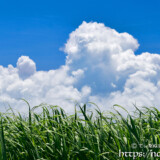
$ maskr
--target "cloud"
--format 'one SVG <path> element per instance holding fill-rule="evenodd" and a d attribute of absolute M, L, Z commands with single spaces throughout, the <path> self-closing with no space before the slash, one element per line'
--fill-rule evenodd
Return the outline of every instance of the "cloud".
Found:
<path fill-rule="evenodd" d="M 19 72 L 18 68 L 14 68 L 13 66 L 8 66 L 8 68 L 5 68 L 1 66 L 0 75 L 0 82 L 1 86 L 0 91 L 0 102 L 1 106 L 3 106 L 9 104 L 13 107 L 19 111 L 25 112 L 27 108 L 24 104 L 24 103 L 19 99 L 24 98 L 29 101 L 32 106 L 37 105 L 41 103 L 49 103 L 55 105 L 65 106 L 67 111 L 69 111 L 72 106 L 72 105 L 71 101 L 76 100 L 81 101 L 82 97 L 88 94 L 89 90 L 87 87 L 82 90 L 82 92 L 75 88 L 74 89 L 73 85 L 77 79 L 78 80 L 79 76 L 76 75 L 70 76 L 67 74 L 68 70 L 68 66 L 60 66 L 62 67 L 56 70 L 42 71 L 38 71 L 34 72 L 31 76 L 27 77 L 24 79 L 19 76 Z M 26 72 L 26 67 L 24 70 L 25 74 Z M 23 70 L 21 70 L 22 74 L 23 76 Z M 31 60 L 27 58 L 29 62 Z M 77 73 L 78 75 L 78 70 Z"/>
<path fill-rule="evenodd" d="M 139 55 L 135 55 L 134 51 L 138 48 L 139 45 L 137 40 L 134 37 L 127 33 L 119 33 L 115 30 L 108 27 L 101 23 L 89 23 L 83 22 L 76 30 L 71 33 L 67 42 L 64 50 L 67 55 L 66 63 L 70 68 L 72 70 L 82 69 L 84 72 L 83 78 L 74 86 L 80 89 L 83 85 L 87 85 L 91 87 L 92 91 L 89 97 L 90 100 L 102 105 L 104 108 L 110 106 L 114 104 L 119 104 L 132 107 L 132 103 L 136 103 L 140 105 L 158 105 L 159 101 L 156 95 L 160 94 L 159 93 L 159 85 L 158 87 L 160 76 L 160 54 L 153 54 L 146 52 Z"/>
<path fill-rule="evenodd" d="M 158 106 L 160 102 L 159 98 L 160 90 L 160 54 L 153 54 L 146 52 L 139 55 L 135 55 L 135 51 L 139 46 L 138 42 L 134 37 L 127 33 L 119 33 L 115 30 L 108 27 L 101 23 L 93 22 L 88 23 L 84 22 L 75 30 L 71 33 L 64 47 L 64 51 L 66 54 L 66 64 L 55 70 L 43 71 L 36 71 L 36 63 L 27 56 L 21 56 L 17 62 L 17 68 L 10 65 L 7 67 L 0 66 L 0 101 L 1 107 L 8 102 L 11 106 L 15 106 L 17 110 L 25 112 L 27 108 L 24 105 L 19 99 L 24 98 L 30 102 L 32 106 L 37 105 L 43 102 L 61 106 L 68 112 L 74 109 L 72 101 L 75 100 L 82 102 L 92 101 L 98 104 L 102 109 L 107 110 L 114 104 L 119 104 L 127 107 L 130 111 L 134 109 L 132 103 L 136 103 L 138 106 L 145 105 L 149 106 L 154 105 Z"/>
<path fill-rule="evenodd" d="M 20 77 L 25 79 L 26 78 L 32 75 L 36 72 L 36 65 L 34 61 L 32 60 L 27 56 L 22 56 L 18 59 L 17 64 L 18 73 Z"/>
<path fill-rule="evenodd" d="M 84 76 L 76 87 L 86 85 L 90 85 L 92 88 L 92 93 L 97 94 L 97 92 L 102 93 L 110 92 L 114 86 L 110 84 L 115 84 L 116 77 L 119 76 L 117 71 L 118 69 L 116 63 L 119 63 L 116 58 L 124 57 L 121 61 L 126 61 L 125 59 L 125 55 L 130 56 L 130 57 L 134 56 L 134 50 L 138 49 L 139 44 L 138 44 L 137 40 L 127 33 L 119 33 L 113 29 L 107 27 L 103 24 L 94 22 L 95 23 L 89 23 L 83 22 L 76 30 L 71 33 L 69 39 L 65 45 L 65 49 L 63 50 L 67 53 L 66 64 L 70 67 L 70 71 L 80 69 L 84 71 Z M 120 62 L 120 64 L 124 62 Z"/>

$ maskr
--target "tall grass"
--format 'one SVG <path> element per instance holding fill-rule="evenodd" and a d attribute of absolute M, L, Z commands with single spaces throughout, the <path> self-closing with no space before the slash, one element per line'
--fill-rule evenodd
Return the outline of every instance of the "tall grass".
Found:
<path fill-rule="evenodd" d="M 59 107 L 50 105 L 48 106 L 43 105 L 32 108 L 32 110 L 28 103 L 29 109 L 28 116 L 23 116 L 20 114 L 16 114 L 13 112 L 1 113 L 0 118 L 1 121 L 0 126 L 0 159 L 5 160 L 75 160 L 124 160 L 128 159 L 130 160 L 134 157 L 126 157 L 124 154 L 118 155 L 122 152 L 142 152 L 146 155 L 142 157 L 135 157 L 134 159 L 147 159 L 145 160 L 153 159 L 149 154 L 151 151 L 156 153 L 159 151 L 159 147 L 152 148 L 148 145 L 152 144 L 156 145 L 160 144 L 160 112 L 155 108 L 143 108 L 143 111 L 136 108 L 136 112 L 135 116 L 127 114 L 124 118 L 118 111 L 107 114 L 103 113 L 98 109 L 94 109 L 96 113 L 87 112 L 87 105 L 79 106 L 79 111 L 75 110 L 74 115 L 67 115 L 63 109 Z M 42 107 L 42 112 L 40 113 L 35 112 L 38 107 Z"/>

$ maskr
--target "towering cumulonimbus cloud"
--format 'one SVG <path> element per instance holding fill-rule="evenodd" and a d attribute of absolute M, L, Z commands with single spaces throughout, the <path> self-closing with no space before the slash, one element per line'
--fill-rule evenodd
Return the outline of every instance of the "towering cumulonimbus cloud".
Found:
<path fill-rule="evenodd" d="M 134 56 L 134 50 L 138 49 L 139 44 L 138 44 L 137 40 L 127 33 L 119 33 L 113 29 L 107 27 L 103 24 L 94 22 L 95 23 L 89 23 L 83 22 L 76 30 L 71 33 L 69 39 L 65 45 L 65 49 L 64 50 L 67 54 L 66 64 L 69 66 L 71 71 L 73 70 L 82 69 L 85 73 L 84 79 L 80 81 L 81 85 L 86 84 L 91 86 L 94 93 L 100 92 L 109 93 L 113 88 L 114 83 L 119 83 L 118 87 L 123 89 L 124 82 L 120 85 L 124 78 L 124 76 L 122 80 L 116 81 L 118 77 L 120 78 L 118 70 L 121 70 L 122 61 L 126 61 L 130 57 Z M 116 64 L 119 63 L 119 65 Z"/>
<path fill-rule="evenodd" d="M 90 101 L 97 103 L 102 109 L 107 110 L 114 104 L 126 105 L 129 111 L 133 109 L 132 103 L 136 103 L 138 106 L 145 105 L 149 106 L 154 105 L 158 107 L 160 103 L 159 97 L 160 91 L 160 54 L 153 54 L 146 52 L 136 56 L 134 52 L 139 47 L 138 41 L 134 37 L 127 33 L 119 33 L 115 30 L 105 26 L 104 24 L 95 22 L 83 22 L 76 30 L 71 33 L 64 47 L 64 51 L 66 54 L 66 64 L 55 70 L 43 71 L 36 71 L 36 63 L 27 56 L 21 56 L 17 62 L 17 68 L 10 65 L 6 68 L 0 65 L 0 104 L 2 109 L 7 103 L 14 107 L 19 111 L 26 111 L 27 108 L 21 100 L 20 102 L 20 98 L 24 98 L 30 102 L 32 106 L 45 102 L 50 104 L 62 106 L 66 111 L 74 110 L 73 101 L 85 102 Z"/>

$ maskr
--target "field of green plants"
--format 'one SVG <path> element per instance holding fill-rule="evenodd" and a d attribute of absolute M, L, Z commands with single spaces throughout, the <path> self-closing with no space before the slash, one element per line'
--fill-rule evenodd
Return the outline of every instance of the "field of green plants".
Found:
<path fill-rule="evenodd" d="M 71 115 L 66 114 L 63 109 L 57 106 L 47 105 L 41 105 L 36 107 L 30 108 L 29 103 L 28 105 L 29 110 L 27 115 L 25 116 L 15 113 L 11 109 L 6 113 L 1 113 L 0 120 L 0 159 L 5 160 L 125 160 L 127 159 L 131 160 L 135 159 L 140 160 L 140 159 L 145 160 L 159 159 L 160 155 L 158 152 L 160 151 L 160 112 L 155 108 L 148 108 L 144 107 L 140 110 L 134 106 L 135 108 L 135 115 L 130 115 L 126 110 L 126 116 L 124 116 L 116 110 L 116 108 L 123 108 L 115 104 L 115 112 L 103 113 L 95 106 L 94 114 L 92 111 L 88 111 L 87 105 L 79 106 L 75 107 L 75 113 Z M 36 112 L 37 108 L 41 108 L 43 112 Z"/>

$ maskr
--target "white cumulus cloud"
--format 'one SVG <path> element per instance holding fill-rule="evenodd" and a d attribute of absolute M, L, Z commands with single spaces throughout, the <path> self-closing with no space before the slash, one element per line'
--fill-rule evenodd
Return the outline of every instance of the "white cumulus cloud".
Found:
<path fill-rule="evenodd" d="M 27 56 L 22 56 L 18 59 L 17 63 L 17 67 L 19 76 L 22 78 L 26 78 L 32 75 L 36 72 L 36 65 L 34 61 L 32 60 Z"/>
<path fill-rule="evenodd" d="M 64 51 L 66 54 L 66 64 L 55 70 L 43 71 L 36 71 L 36 65 L 34 61 L 27 56 L 21 56 L 17 62 L 17 68 L 10 65 L 7 67 L 0 66 L 0 102 L 1 106 L 5 106 L 7 103 L 14 107 L 20 111 L 26 111 L 26 108 L 20 99 L 20 98 L 24 98 L 30 102 L 32 106 L 37 105 L 43 102 L 62 106 L 65 110 L 70 111 L 74 109 L 74 105 L 72 104 L 72 100 L 83 102 L 92 101 L 98 104 L 105 110 L 109 109 L 114 104 L 118 104 L 127 106 L 128 110 L 133 110 L 133 106 L 132 103 L 136 103 L 138 106 L 145 105 L 149 106 L 153 105 L 157 106 L 160 102 L 159 98 L 160 90 L 160 55 L 146 52 L 139 55 L 135 55 L 135 51 L 139 45 L 137 40 L 133 36 L 128 33 L 119 33 L 114 29 L 107 27 L 103 23 L 91 22 L 89 23 L 83 22 L 76 30 L 71 33 L 64 47 Z"/>

